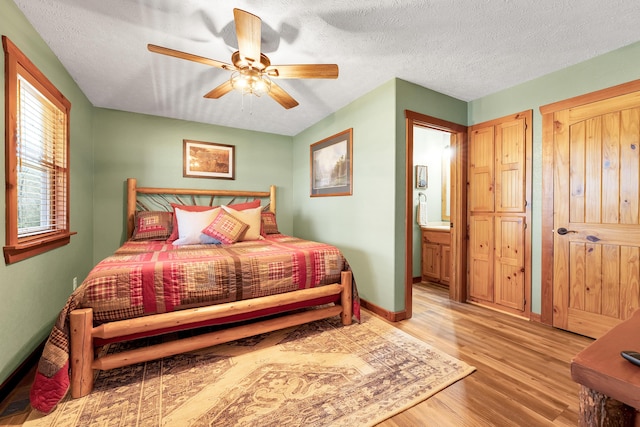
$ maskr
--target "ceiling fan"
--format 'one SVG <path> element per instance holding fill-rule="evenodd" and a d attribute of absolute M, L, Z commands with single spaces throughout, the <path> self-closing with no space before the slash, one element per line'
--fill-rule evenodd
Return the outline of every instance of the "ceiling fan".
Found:
<path fill-rule="evenodd" d="M 220 68 L 232 72 L 231 78 L 204 95 L 204 97 L 217 99 L 235 89 L 244 93 L 248 93 L 259 96 L 265 92 L 285 108 L 289 109 L 298 105 L 297 101 L 283 89 L 272 81 L 272 79 L 334 79 L 338 77 L 338 66 L 334 64 L 306 64 L 272 65 L 268 57 L 261 53 L 261 19 L 251 13 L 235 8 L 234 16 L 238 46 L 238 50 L 231 55 L 231 64 L 176 50 L 151 44 L 147 45 L 149 51 Z"/>

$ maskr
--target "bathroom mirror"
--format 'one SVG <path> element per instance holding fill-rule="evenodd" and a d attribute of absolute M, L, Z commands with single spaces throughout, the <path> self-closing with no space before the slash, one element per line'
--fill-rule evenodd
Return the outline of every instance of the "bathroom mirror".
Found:
<path fill-rule="evenodd" d="M 442 190 L 441 213 L 442 221 L 450 221 L 450 203 L 451 199 L 450 190 L 450 163 L 451 155 L 450 150 L 452 149 L 448 146 L 443 149 L 442 155 L 442 180 L 441 178 L 442 186 Z"/>

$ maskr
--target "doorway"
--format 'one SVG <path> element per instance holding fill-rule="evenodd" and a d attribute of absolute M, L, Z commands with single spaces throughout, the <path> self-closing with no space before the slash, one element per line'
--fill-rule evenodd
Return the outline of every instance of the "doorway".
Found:
<path fill-rule="evenodd" d="M 450 150 L 451 140 L 456 137 L 449 132 L 431 128 L 418 124 L 414 124 L 413 132 L 414 148 L 413 155 L 414 171 L 413 195 L 414 205 L 413 210 L 415 215 L 413 238 L 413 273 L 414 283 L 423 280 L 427 280 L 448 286 L 448 273 L 451 264 L 448 256 L 450 245 L 447 241 L 450 234 Z M 423 242 L 423 237 L 427 240 L 430 235 L 445 243 Z"/>
<path fill-rule="evenodd" d="M 449 221 L 451 225 L 451 268 L 449 282 L 449 298 L 460 302 L 466 300 L 466 245 L 464 241 L 466 237 L 466 163 L 467 137 L 467 127 L 462 125 L 414 112 L 406 109 L 406 175 L 405 186 L 406 190 L 405 247 L 405 317 L 409 319 L 412 315 L 412 291 L 414 272 L 414 234 L 417 226 L 415 202 L 421 189 L 416 189 L 416 180 L 414 156 L 415 146 L 415 129 L 428 129 L 446 133 L 450 135 L 449 158 L 450 181 L 444 192 L 449 191 Z M 438 205 L 442 209 L 442 199 Z"/>

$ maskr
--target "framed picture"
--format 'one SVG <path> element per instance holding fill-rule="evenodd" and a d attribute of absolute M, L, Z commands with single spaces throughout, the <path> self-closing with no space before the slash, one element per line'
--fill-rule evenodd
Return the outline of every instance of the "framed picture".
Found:
<path fill-rule="evenodd" d="M 416 165 L 416 171 L 415 184 L 417 189 L 428 189 L 428 167 L 425 165 Z"/>
<path fill-rule="evenodd" d="M 235 147 L 231 145 L 213 143 L 188 140 L 183 140 L 183 176 L 188 177 L 207 178 L 228 179 L 232 180 L 235 179 Z"/>
<path fill-rule="evenodd" d="M 352 172 L 353 168 L 352 149 L 352 139 L 353 129 L 351 128 L 315 143 L 310 146 L 310 171 L 311 188 L 310 197 L 335 196 L 345 196 L 352 195 Z"/>

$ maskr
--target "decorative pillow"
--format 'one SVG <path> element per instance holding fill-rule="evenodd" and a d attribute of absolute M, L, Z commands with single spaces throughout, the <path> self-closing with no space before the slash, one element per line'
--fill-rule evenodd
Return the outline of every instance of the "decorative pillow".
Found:
<path fill-rule="evenodd" d="M 175 212 L 179 229 L 179 238 L 173 242 L 173 245 L 180 245 L 203 244 L 210 242 L 209 236 L 203 236 L 202 229 L 204 228 L 213 221 L 221 210 L 220 208 L 211 209 L 203 211 L 192 211 L 184 210 L 176 207 Z"/>
<path fill-rule="evenodd" d="M 264 212 L 264 210 L 261 214 L 262 229 L 261 234 L 263 236 L 271 234 L 279 234 L 278 226 L 277 225 L 275 213 L 270 211 Z"/>
<path fill-rule="evenodd" d="M 171 235 L 167 238 L 167 243 L 171 243 L 180 237 L 179 234 L 179 227 L 176 212 L 177 209 L 190 212 L 201 212 L 215 209 L 218 206 L 209 206 L 187 205 L 183 205 L 175 203 L 170 203 L 173 209 L 174 215 L 173 223 L 173 227 Z"/>
<path fill-rule="evenodd" d="M 188 211 L 195 212 L 200 212 L 210 210 L 216 208 L 220 206 L 211 206 L 189 205 L 184 205 L 176 203 L 170 203 L 175 213 L 176 208 Z M 260 199 L 254 199 L 254 201 L 235 204 L 230 206 L 237 210 L 242 210 L 246 209 L 253 208 L 260 206 Z M 167 240 L 167 243 L 171 243 L 179 238 L 179 229 L 176 216 L 174 214 L 173 225 L 173 229 L 171 234 Z"/>
<path fill-rule="evenodd" d="M 248 225 L 222 209 L 221 209 L 218 214 L 212 222 L 202 230 L 203 234 L 221 241 L 222 243 L 227 244 L 235 243 L 244 234 L 248 227 Z"/>
<path fill-rule="evenodd" d="M 261 229 L 261 216 L 262 208 L 259 206 L 252 209 L 247 209 L 239 211 L 229 206 L 222 205 L 221 208 L 236 218 L 248 225 L 248 228 L 243 236 L 238 241 L 257 240 L 262 238 L 260 233 Z"/>
<path fill-rule="evenodd" d="M 137 211 L 135 217 L 133 234 L 131 238 L 133 240 L 166 240 L 170 235 L 172 230 L 173 216 L 173 212 L 159 211 Z"/>

